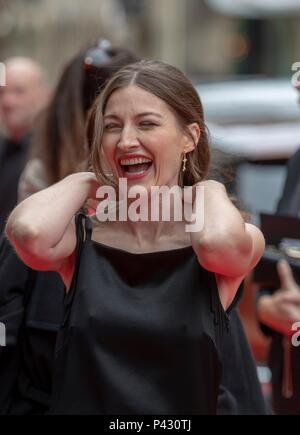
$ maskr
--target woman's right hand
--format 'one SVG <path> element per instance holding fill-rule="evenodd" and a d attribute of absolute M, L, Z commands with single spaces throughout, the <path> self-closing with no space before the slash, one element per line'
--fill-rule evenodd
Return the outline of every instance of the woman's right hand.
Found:
<path fill-rule="evenodd" d="M 94 173 L 92 172 L 85 172 L 81 173 L 83 176 L 86 175 L 89 183 L 90 185 L 90 189 L 88 194 L 88 198 L 96 199 L 96 193 L 98 189 L 100 186 L 98 181 Z"/>
<path fill-rule="evenodd" d="M 100 186 L 100 185 L 94 173 L 90 172 L 89 172 L 87 173 L 86 173 L 89 178 L 90 187 L 86 204 L 89 210 L 89 211 L 96 212 L 97 207 L 99 203 L 99 199 L 96 198 L 96 194 Z"/>
<path fill-rule="evenodd" d="M 263 323 L 280 333 L 289 336 L 293 334 L 292 325 L 296 322 L 300 322 L 300 288 L 295 280 L 291 269 L 286 260 L 281 260 L 277 265 L 278 274 L 280 278 L 281 286 L 273 295 L 269 295 L 263 296 L 259 299 L 257 308 L 259 320 Z"/>

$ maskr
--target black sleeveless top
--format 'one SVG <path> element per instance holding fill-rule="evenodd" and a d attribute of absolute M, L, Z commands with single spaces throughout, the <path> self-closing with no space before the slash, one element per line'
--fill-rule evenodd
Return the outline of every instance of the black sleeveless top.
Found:
<path fill-rule="evenodd" d="M 98 243 L 91 239 L 92 223 L 82 215 L 76 215 L 77 237 L 77 264 L 70 290 L 66 297 L 66 315 L 57 343 L 53 393 L 49 414 L 215 414 L 221 373 L 220 359 L 222 335 L 227 329 L 228 317 L 221 304 L 214 275 L 200 266 L 192 247 L 181 248 L 176 250 L 139 254 L 135 254 Z M 85 220 L 85 240 L 82 241 L 81 220 Z"/>

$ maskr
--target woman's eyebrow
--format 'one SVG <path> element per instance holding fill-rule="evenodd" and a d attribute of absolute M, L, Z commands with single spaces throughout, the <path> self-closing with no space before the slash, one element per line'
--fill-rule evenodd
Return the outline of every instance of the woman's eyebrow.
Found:
<path fill-rule="evenodd" d="M 154 116 L 161 119 L 164 117 L 160 114 L 155 112 L 148 111 L 150 112 L 142 112 L 135 115 L 135 118 L 140 118 L 146 116 Z M 109 113 L 104 116 L 104 119 L 110 118 L 119 120 L 120 118 L 119 116 L 113 113 Z"/>
<path fill-rule="evenodd" d="M 158 113 L 154 112 L 144 112 L 137 114 L 136 117 L 150 116 L 155 116 L 159 118 L 162 118 L 162 115 Z"/>
<path fill-rule="evenodd" d="M 116 115 L 112 113 L 110 114 L 106 114 L 104 117 L 104 119 L 109 118 L 118 119 L 120 118 Z"/>

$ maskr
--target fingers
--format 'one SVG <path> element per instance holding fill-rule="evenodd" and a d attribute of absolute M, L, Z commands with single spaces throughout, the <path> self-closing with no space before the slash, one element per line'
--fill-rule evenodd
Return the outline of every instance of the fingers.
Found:
<path fill-rule="evenodd" d="M 280 260 L 277 264 L 277 269 L 281 284 L 281 289 L 284 290 L 299 292 L 299 288 L 294 278 L 292 270 L 287 261 L 283 259 L 284 260 Z"/>
<path fill-rule="evenodd" d="M 89 198 L 86 202 L 87 205 L 89 209 L 94 211 L 96 212 L 98 204 L 99 204 L 99 201 L 91 198 Z"/>
<path fill-rule="evenodd" d="M 291 303 L 289 299 L 291 293 L 284 291 L 279 291 L 270 296 L 263 296 L 260 300 L 258 307 L 258 313 L 260 321 L 275 330 L 285 335 L 290 335 L 291 333 L 293 323 L 300 321 L 300 304 Z M 295 294 L 291 295 L 296 298 Z M 297 300 L 299 301 L 299 295 Z"/>
<path fill-rule="evenodd" d="M 300 310 L 299 306 L 297 306 L 290 304 L 282 304 L 280 311 L 280 316 L 277 323 L 278 324 L 278 328 L 283 330 L 280 332 L 284 332 L 285 335 L 291 335 L 292 333 L 292 325 L 300 320 Z"/>
<path fill-rule="evenodd" d="M 290 292 L 284 291 L 282 294 L 281 298 L 281 302 L 295 305 L 299 307 L 300 305 L 300 291 L 297 291 L 297 293 L 293 292 L 292 293 Z"/>
<path fill-rule="evenodd" d="M 288 315 L 287 317 L 290 322 L 293 323 L 300 321 L 300 311 L 299 307 L 293 306 L 289 306 L 287 313 Z"/>

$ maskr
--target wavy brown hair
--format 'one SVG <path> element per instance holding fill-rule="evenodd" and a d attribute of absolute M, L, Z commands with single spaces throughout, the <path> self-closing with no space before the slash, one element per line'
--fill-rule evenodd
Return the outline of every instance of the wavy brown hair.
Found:
<path fill-rule="evenodd" d="M 204 121 L 203 108 L 199 97 L 195 89 L 192 84 L 182 72 L 175 67 L 159 61 L 150 61 L 144 60 L 132 64 L 121 69 L 111 78 L 101 93 L 95 101 L 90 113 L 87 125 L 87 139 L 90 150 L 90 156 L 92 169 L 96 175 L 98 180 L 102 184 L 116 184 L 106 175 L 101 155 L 101 151 L 103 131 L 103 119 L 108 100 L 115 91 L 133 85 L 137 86 L 158 97 L 166 103 L 176 116 L 180 125 L 186 133 L 190 134 L 188 127 L 191 123 L 198 123 L 201 131 L 200 138 L 193 151 L 186 154 L 187 159 L 186 170 L 184 173 L 180 171 L 178 183 L 181 187 L 193 185 L 198 182 L 202 181 L 206 178 L 208 171 L 210 159 L 210 151 L 207 130 Z"/>

